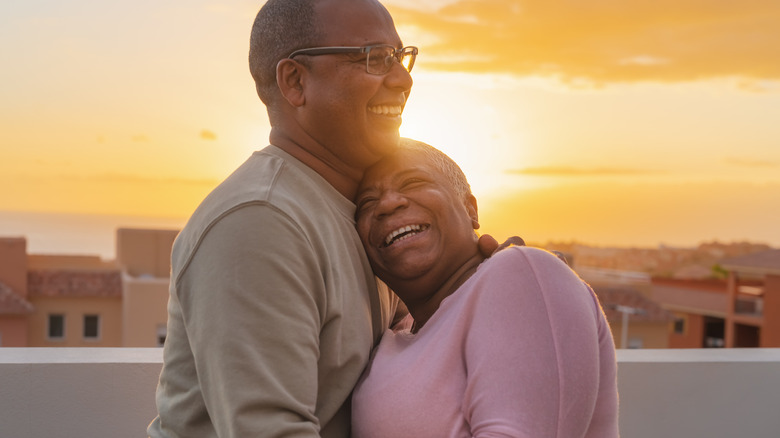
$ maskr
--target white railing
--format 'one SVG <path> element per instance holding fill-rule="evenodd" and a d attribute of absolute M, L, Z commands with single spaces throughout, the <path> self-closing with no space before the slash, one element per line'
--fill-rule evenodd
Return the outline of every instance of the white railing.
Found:
<path fill-rule="evenodd" d="M 618 350 L 621 436 L 627 438 L 684 437 L 689 438 L 777 437 L 780 429 L 780 349 L 703 349 L 697 350 Z M 145 427 L 155 415 L 154 392 L 162 361 L 162 350 L 142 348 L 0 348 L 0 436 L 18 438 L 58 437 L 101 438 L 145 437 Z"/>

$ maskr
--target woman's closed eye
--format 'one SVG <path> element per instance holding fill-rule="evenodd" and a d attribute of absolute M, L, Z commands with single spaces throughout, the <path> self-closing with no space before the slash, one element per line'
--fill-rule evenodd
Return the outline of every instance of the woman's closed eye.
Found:
<path fill-rule="evenodd" d="M 357 203 L 357 213 L 360 214 L 371 209 L 375 205 L 377 201 L 376 197 L 367 196 L 359 199 Z"/>
<path fill-rule="evenodd" d="M 415 188 L 425 184 L 427 181 L 421 178 L 415 177 L 411 177 L 403 180 L 401 187 L 402 189 L 406 189 Z"/>

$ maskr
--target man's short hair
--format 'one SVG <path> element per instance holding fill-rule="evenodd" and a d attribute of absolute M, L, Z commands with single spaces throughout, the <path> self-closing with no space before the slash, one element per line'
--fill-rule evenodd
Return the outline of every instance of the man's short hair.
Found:
<path fill-rule="evenodd" d="M 448 181 L 457 194 L 464 199 L 468 196 L 472 194 L 470 185 L 464 173 L 457 163 L 444 153 L 434 147 L 423 142 L 407 138 L 402 138 L 397 151 L 408 150 L 418 153 L 436 167 L 439 171 Z"/>
<path fill-rule="evenodd" d="M 276 82 L 276 67 L 279 61 L 285 58 L 296 50 L 316 46 L 321 39 L 321 27 L 317 20 L 315 8 L 315 0 L 268 0 L 259 11 L 253 25 L 250 38 L 249 63 L 251 74 L 255 81 L 257 93 L 264 104 L 270 108 L 278 94 L 278 88 Z"/>

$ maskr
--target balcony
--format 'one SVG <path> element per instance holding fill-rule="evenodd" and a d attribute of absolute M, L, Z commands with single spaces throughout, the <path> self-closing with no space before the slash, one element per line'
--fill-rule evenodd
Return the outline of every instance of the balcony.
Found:
<path fill-rule="evenodd" d="M 776 437 L 780 426 L 780 349 L 701 349 L 697 350 L 618 350 L 620 406 L 620 431 L 623 438 L 679 437 L 694 438 L 740 437 L 763 438 Z M 30 437 L 133 438 L 145 436 L 145 427 L 155 415 L 154 392 L 162 361 L 162 349 L 130 348 L 0 348 L 0 422 L 3 436 L 22 438 Z"/>

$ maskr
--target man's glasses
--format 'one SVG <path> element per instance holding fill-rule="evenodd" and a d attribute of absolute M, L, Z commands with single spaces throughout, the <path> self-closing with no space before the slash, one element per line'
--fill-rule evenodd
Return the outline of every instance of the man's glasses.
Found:
<path fill-rule="evenodd" d="M 297 50 L 290 54 L 287 58 L 292 58 L 299 55 L 314 56 L 333 54 L 366 53 L 366 70 L 368 74 L 381 75 L 386 74 L 391 68 L 394 62 L 400 63 L 407 72 L 411 72 L 418 52 L 418 47 L 410 46 L 398 49 L 390 45 L 371 45 L 373 46 L 355 47 L 325 47 L 309 48 Z"/>

